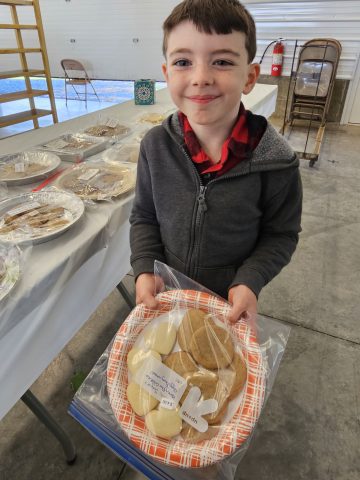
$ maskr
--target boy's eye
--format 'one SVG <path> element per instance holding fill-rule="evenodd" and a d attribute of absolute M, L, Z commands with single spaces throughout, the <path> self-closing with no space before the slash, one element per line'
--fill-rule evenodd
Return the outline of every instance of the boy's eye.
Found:
<path fill-rule="evenodd" d="M 232 66 L 234 65 L 233 62 L 229 61 L 230 60 L 226 60 L 218 59 L 220 60 L 216 60 L 212 63 L 214 63 L 214 65 L 223 66 Z"/>
<path fill-rule="evenodd" d="M 174 61 L 173 65 L 176 66 L 181 67 L 185 67 L 190 65 L 192 63 L 188 60 L 184 59 L 182 59 Z"/>

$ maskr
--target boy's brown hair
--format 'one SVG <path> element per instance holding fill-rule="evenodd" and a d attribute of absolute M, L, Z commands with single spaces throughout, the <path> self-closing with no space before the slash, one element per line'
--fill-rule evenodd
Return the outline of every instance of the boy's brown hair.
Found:
<path fill-rule="evenodd" d="M 237 0 L 185 0 L 177 5 L 165 21 L 163 25 L 164 36 L 163 39 L 163 53 L 166 57 L 168 37 L 171 31 L 178 25 L 184 21 L 189 21 L 193 22 L 199 31 L 207 33 L 228 34 L 234 31 L 239 31 L 244 33 L 246 38 L 245 44 L 248 55 L 248 63 L 252 62 L 256 54 L 256 29 L 254 21 L 252 17 L 245 7 Z"/>

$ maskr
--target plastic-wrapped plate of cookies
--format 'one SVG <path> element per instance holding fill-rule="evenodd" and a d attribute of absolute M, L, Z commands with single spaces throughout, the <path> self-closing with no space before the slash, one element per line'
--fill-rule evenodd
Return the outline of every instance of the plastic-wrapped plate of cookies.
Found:
<path fill-rule="evenodd" d="M 45 190 L 41 192 L 27 193 L 8 198 L 0 203 L 0 241 L 7 243 L 14 243 L 19 244 L 26 243 L 30 241 L 34 244 L 41 243 L 51 240 L 64 233 L 80 220 L 84 212 L 84 203 L 74 194 L 62 191 L 47 191 Z"/>
<path fill-rule="evenodd" d="M 110 353 L 107 371 L 107 384 L 110 403 L 117 421 L 131 442 L 156 460 L 168 465 L 186 468 L 202 468 L 219 462 L 239 448 L 249 437 L 259 417 L 265 397 L 266 379 L 266 369 L 256 335 L 247 321 L 240 321 L 230 326 L 226 320 L 230 307 L 224 300 L 207 293 L 190 290 L 173 290 L 158 294 L 159 310 L 149 310 L 142 304 L 135 307 L 117 333 Z"/>
<path fill-rule="evenodd" d="M 60 158 L 52 152 L 29 151 L 28 151 L 0 156 L 0 181 L 4 181 L 9 185 L 21 185 L 31 183 L 50 176 L 59 166 L 61 162 Z"/>

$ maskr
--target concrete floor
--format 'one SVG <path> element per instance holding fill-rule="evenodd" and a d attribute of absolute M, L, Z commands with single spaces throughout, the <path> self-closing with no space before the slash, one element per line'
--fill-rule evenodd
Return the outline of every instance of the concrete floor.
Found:
<path fill-rule="evenodd" d="M 358 480 L 360 476 L 360 336 L 359 312 L 360 284 L 360 160 L 360 127 L 329 127 L 326 132 L 320 159 L 311 170 L 305 160 L 300 165 L 304 188 L 303 230 L 298 248 L 290 265 L 261 293 L 260 312 L 283 321 L 292 326 L 291 336 L 273 389 L 247 453 L 237 471 L 236 480 Z M 57 442 L 20 400 L 0 423 L 0 480 L 93 480 L 145 479 L 121 463 L 115 455 L 104 447 L 66 413 L 73 394 L 69 383 L 75 371 L 88 372 L 112 338 L 129 310 L 115 290 L 34 384 L 32 390 L 73 437 L 78 451 L 78 461 L 71 467 L 65 463 L 63 453 Z M 302 133 L 292 132 L 290 143 L 301 143 Z M 125 280 L 130 288 L 132 281 L 130 277 Z"/>

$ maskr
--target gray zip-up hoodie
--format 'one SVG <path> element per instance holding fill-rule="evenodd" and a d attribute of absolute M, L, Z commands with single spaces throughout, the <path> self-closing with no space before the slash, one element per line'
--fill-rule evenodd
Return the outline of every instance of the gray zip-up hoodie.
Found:
<path fill-rule="evenodd" d="M 225 174 L 210 181 L 206 186 L 202 185 L 201 179 L 187 151 L 177 114 L 173 114 L 160 125 L 150 130 L 141 143 L 135 199 L 130 219 L 131 264 L 136 278 L 141 273 L 154 272 L 154 259 L 160 260 L 225 298 L 230 287 L 239 284 L 245 284 L 258 296 L 262 288 L 289 262 L 297 244 L 301 218 L 302 190 L 297 157 L 283 138 L 268 124 L 261 140 L 251 155 Z M 251 114 L 253 122 L 257 117 Z"/>

